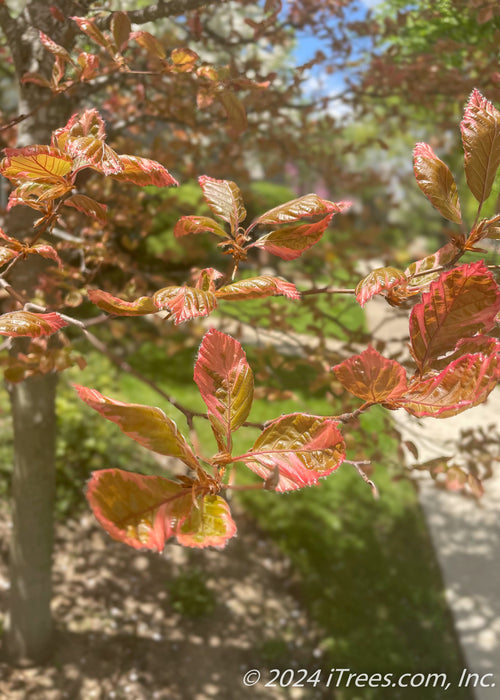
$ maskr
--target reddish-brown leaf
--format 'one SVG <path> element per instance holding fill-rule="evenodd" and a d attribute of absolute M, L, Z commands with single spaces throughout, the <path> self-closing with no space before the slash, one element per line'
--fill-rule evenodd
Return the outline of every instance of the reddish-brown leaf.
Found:
<path fill-rule="evenodd" d="M 414 307 L 410 316 L 410 329 L 411 351 L 421 373 L 425 373 L 435 360 L 454 350 L 458 341 L 465 337 L 470 337 L 481 331 L 488 331 L 494 324 L 496 315 L 500 307 L 500 291 L 491 273 L 481 260 L 467 265 L 463 265 L 440 275 L 439 279 L 431 284 L 429 291 L 422 295 L 422 301 Z"/>
<path fill-rule="evenodd" d="M 237 229 L 239 224 L 246 218 L 246 212 L 241 193 L 236 183 L 226 180 L 219 180 L 202 175 L 199 179 L 199 183 L 202 189 L 204 199 L 214 214 L 218 215 L 220 218 L 229 223 L 233 232 Z"/>
<path fill-rule="evenodd" d="M 338 468 L 345 458 L 345 447 L 343 439 L 335 421 L 329 418 L 298 413 L 282 416 L 268 425 L 257 439 L 251 450 L 247 453 L 234 459 L 234 461 L 242 461 L 253 471 L 267 481 L 277 467 L 279 471 L 279 480 L 275 490 L 280 491 L 293 490 L 318 483 L 319 479 L 326 476 Z"/>
<path fill-rule="evenodd" d="M 252 227 L 259 225 L 275 225 L 295 223 L 305 218 L 323 217 L 332 214 L 344 212 L 351 206 L 351 202 L 343 201 L 335 203 L 321 198 L 315 194 L 308 194 L 296 199 L 292 200 L 276 207 L 268 211 L 259 217 L 252 223 Z"/>
<path fill-rule="evenodd" d="M 456 223 L 461 223 L 461 215 L 456 184 L 452 174 L 447 165 L 437 157 L 432 148 L 427 143 L 418 143 L 414 150 L 414 170 L 418 185 L 422 191 L 443 217 Z"/>
<path fill-rule="evenodd" d="M 404 367 L 397 362 L 384 357 L 370 346 L 359 355 L 353 356 L 332 368 L 339 380 L 346 389 L 356 396 L 366 401 L 380 403 L 388 399 L 400 396 L 406 391 L 407 387 L 406 373 Z"/>
<path fill-rule="evenodd" d="M 465 172 L 468 185 L 475 198 L 481 203 L 489 197 L 500 162 L 500 112 L 475 88 L 469 98 L 461 125 L 461 129 L 465 158 Z"/>
<path fill-rule="evenodd" d="M 116 47 L 121 52 L 125 47 L 129 38 L 131 30 L 131 22 L 126 12 L 118 11 L 112 14 L 111 25 L 111 29 Z"/>
<path fill-rule="evenodd" d="M 198 461 L 174 421 L 165 415 L 161 409 L 140 404 L 126 403 L 109 398 L 92 389 L 77 385 L 73 385 L 82 400 L 104 417 L 118 425 L 122 432 L 143 446 L 155 452 L 180 459 L 191 468 L 196 469 L 200 466 Z"/>

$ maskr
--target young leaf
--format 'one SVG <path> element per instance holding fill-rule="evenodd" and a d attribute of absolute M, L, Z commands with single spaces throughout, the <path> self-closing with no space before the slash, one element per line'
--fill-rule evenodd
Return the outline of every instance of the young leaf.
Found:
<path fill-rule="evenodd" d="M 284 491 L 293 490 L 318 483 L 320 478 L 326 476 L 338 468 L 345 458 L 345 447 L 343 439 L 335 421 L 329 418 L 298 413 L 282 416 L 269 424 L 257 439 L 251 451 L 239 457 L 234 458 L 234 461 L 241 461 L 266 481 L 277 465 L 279 472 L 279 481 L 275 491 Z"/>
<path fill-rule="evenodd" d="M 215 282 L 219 279 L 221 279 L 224 275 L 219 271 L 214 268 L 207 268 L 200 270 L 196 283 L 195 287 L 203 291 L 215 292 Z"/>
<path fill-rule="evenodd" d="M 460 127 L 461 131 L 465 157 L 465 172 L 468 185 L 475 198 L 481 203 L 489 197 L 500 162 L 500 112 L 475 88 L 469 98 Z"/>
<path fill-rule="evenodd" d="M 72 62 L 71 56 L 65 48 L 59 45 L 51 39 L 45 34 L 41 31 L 39 31 L 39 35 L 40 41 L 46 50 L 63 60 L 65 62 Z"/>
<path fill-rule="evenodd" d="M 105 469 L 93 473 L 87 487 L 86 496 L 94 514 L 101 525 L 113 538 L 137 549 L 145 548 L 161 552 L 167 539 L 176 535 L 183 523 L 189 516 L 193 507 L 192 490 L 180 484 L 160 476 L 145 476 L 117 469 Z"/>
<path fill-rule="evenodd" d="M 96 43 L 104 48 L 109 49 L 110 47 L 110 43 L 106 36 L 101 31 L 96 25 L 94 19 L 88 19 L 90 18 L 72 16 L 71 19 L 76 22 L 80 30 Z"/>
<path fill-rule="evenodd" d="M 465 355 L 452 362 L 439 374 L 423 380 L 411 387 L 404 397 L 395 399 L 392 408 L 402 407 L 408 412 L 418 417 L 429 416 L 443 418 L 455 415 L 467 409 L 484 402 L 497 383 L 500 378 L 500 343 L 496 342 L 496 350 L 489 355 L 478 353 Z"/>
<path fill-rule="evenodd" d="M 131 302 L 124 301 L 102 290 L 88 290 L 88 296 L 91 302 L 108 313 L 120 316 L 129 316 L 146 315 L 158 312 L 160 309 L 150 297 L 141 297 Z"/>
<path fill-rule="evenodd" d="M 122 167 L 121 171 L 113 173 L 112 177 L 119 181 L 132 183 L 141 186 L 152 185 L 158 187 L 178 186 L 179 183 L 171 175 L 166 168 L 156 161 L 150 159 L 127 155 L 119 155 L 118 159 Z"/>
<path fill-rule="evenodd" d="M 238 225 L 246 218 L 246 212 L 241 193 L 238 187 L 234 182 L 226 180 L 219 180 L 202 175 L 199 179 L 199 183 L 202 189 L 204 199 L 214 214 L 217 215 L 225 221 L 229 223 L 233 232 L 237 229 Z"/>
<path fill-rule="evenodd" d="M 172 314 L 176 325 L 188 320 L 209 315 L 217 307 L 217 300 L 213 292 L 185 286 L 179 287 L 172 286 L 157 291 L 153 296 L 153 300 L 159 309 L 168 309 Z"/>
<path fill-rule="evenodd" d="M 292 260 L 298 258 L 308 249 L 320 240 L 324 232 L 328 226 L 333 214 L 329 214 L 324 218 L 316 223 L 294 224 L 282 227 L 259 238 L 247 248 L 258 247 L 285 260 Z"/>
<path fill-rule="evenodd" d="M 199 216 L 184 216 L 179 219 L 175 225 L 174 230 L 174 236 L 179 238 L 186 235 L 209 232 L 213 233 L 218 236 L 223 238 L 227 238 L 227 234 L 223 227 L 213 219 L 209 217 Z"/>
<path fill-rule="evenodd" d="M 30 254 L 37 254 L 47 259 L 51 259 L 57 264 L 59 268 L 63 267 L 62 261 L 56 251 L 52 246 L 45 244 L 37 244 L 37 245 L 27 248 L 26 252 Z"/>
<path fill-rule="evenodd" d="M 228 119 L 228 127 L 233 136 L 238 136 L 246 130 L 248 126 L 248 123 L 245 108 L 241 100 L 230 90 L 216 91 L 214 96 L 222 103 Z"/>
<path fill-rule="evenodd" d="M 242 300 L 272 296 L 282 295 L 291 299 L 296 299 L 300 298 L 300 294 L 293 284 L 283 279 L 267 275 L 257 277 L 249 278 L 219 288 L 215 293 L 217 298 L 227 300 Z"/>
<path fill-rule="evenodd" d="M 87 196 L 82 194 L 75 194 L 65 200 L 64 205 L 73 207 L 82 213 L 95 219 L 103 223 L 107 221 L 106 213 L 107 209 L 106 205 L 102 204 Z"/>
<path fill-rule="evenodd" d="M 126 12 L 119 11 L 113 12 L 111 22 L 111 29 L 114 41 L 118 50 L 121 51 L 125 48 L 129 38 L 131 30 L 131 22 Z"/>
<path fill-rule="evenodd" d="M 57 313 L 38 314 L 26 311 L 15 311 L 6 313 L 0 316 L 0 335 L 4 335 L 12 337 L 26 336 L 35 338 L 52 334 L 69 324 Z"/>
<path fill-rule="evenodd" d="M 45 202 L 53 201 L 67 193 L 71 190 L 71 184 L 64 179 L 60 182 L 56 183 L 51 183 L 36 181 L 24 181 L 14 190 L 10 193 L 7 208 L 8 212 L 13 207 L 19 205 L 25 205 L 41 211 L 45 210 Z"/>
<path fill-rule="evenodd" d="M 359 282 L 356 288 L 356 300 L 362 307 L 374 296 L 384 291 L 388 291 L 401 284 L 406 285 L 407 281 L 405 274 L 399 270 L 393 267 L 382 267 L 374 270 Z"/>
<path fill-rule="evenodd" d="M 447 264 L 454 260 L 460 252 L 458 248 L 450 242 L 436 251 L 436 252 L 410 264 L 406 269 L 404 273 L 408 280 L 408 284 L 414 287 L 420 287 L 425 286 L 438 277 L 440 273 L 440 271 L 423 275 L 421 273 Z M 419 276 L 414 278 L 415 274 Z"/>
<path fill-rule="evenodd" d="M 252 224 L 252 228 L 258 225 L 271 225 L 288 224 L 297 222 L 304 218 L 319 217 L 327 216 L 331 214 L 343 212 L 351 206 L 351 202 L 345 201 L 335 203 L 321 199 L 317 194 L 308 194 L 296 199 L 292 200 L 276 207 L 268 211 L 256 219 Z"/>
<path fill-rule="evenodd" d="M 198 508 L 193 507 L 190 513 L 180 527 L 177 533 L 177 540 L 181 545 L 200 548 L 210 546 L 222 548 L 226 545 L 228 540 L 236 534 L 236 526 L 231 516 L 229 507 L 226 501 L 217 495 L 207 495 L 200 503 Z"/>
<path fill-rule="evenodd" d="M 167 417 L 161 409 L 139 404 L 130 404 L 114 400 L 101 394 L 97 391 L 83 386 L 73 385 L 79 397 L 92 408 L 109 420 L 117 424 L 125 434 L 148 449 L 158 453 L 180 459 L 191 468 L 196 469 L 199 465 L 198 461 L 174 421 Z"/>
<path fill-rule="evenodd" d="M 5 157 L 0 164 L 0 173 L 13 181 L 21 180 L 40 181 L 48 183 L 60 183 L 63 179 L 72 169 L 72 159 L 58 149 L 44 145 L 36 145 L 20 148 L 8 148 L 4 150 Z"/>
<path fill-rule="evenodd" d="M 137 31 L 130 34 L 130 39 L 133 39 L 149 53 L 152 57 L 160 59 L 166 59 L 166 53 L 165 49 L 158 39 L 147 31 Z"/>
<path fill-rule="evenodd" d="M 453 350 L 461 338 L 473 336 L 480 331 L 488 331 L 494 324 L 496 315 L 500 307 L 500 291 L 491 273 L 481 260 L 467 265 L 463 265 L 440 275 L 439 279 L 431 284 L 429 291 L 422 295 L 422 301 L 413 308 L 410 317 L 410 330 L 411 352 L 422 374 L 431 366 L 433 361 Z"/>
<path fill-rule="evenodd" d="M 4 246 L 0 247 L 0 267 L 19 255 L 19 251 L 13 250 Z"/>
<path fill-rule="evenodd" d="M 418 143 L 414 150 L 414 170 L 418 185 L 430 202 L 441 214 L 445 218 L 456 223 L 461 223 L 461 214 L 457 188 L 452 174 L 447 165 L 437 157 L 432 148 L 427 143 Z"/>
<path fill-rule="evenodd" d="M 253 374 L 240 343 L 222 332 L 212 329 L 205 334 L 200 347 L 194 370 L 194 379 L 208 410 L 208 415 L 216 437 L 225 437 L 225 447 L 227 450 L 230 442 L 230 433 L 240 427 L 247 418 L 253 401 Z"/>
<path fill-rule="evenodd" d="M 370 346 L 359 355 L 353 356 L 333 367 L 335 374 L 344 387 L 354 395 L 366 401 L 380 403 L 392 397 L 398 397 L 406 391 L 407 385 L 406 373 L 404 367 L 397 362 L 384 357 Z"/>

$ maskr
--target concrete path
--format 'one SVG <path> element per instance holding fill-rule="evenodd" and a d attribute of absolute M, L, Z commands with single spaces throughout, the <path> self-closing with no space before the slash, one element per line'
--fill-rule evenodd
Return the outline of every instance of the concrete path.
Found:
<path fill-rule="evenodd" d="M 478 676 L 472 677 L 468 687 L 475 685 L 474 694 L 477 700 L 498 700 L 500 696 L 500 465 L 499 459 L 500 440 L 489 447 L 497 453 L 492 465 L 495 474 L 484 482 L 485 494 L 478 502 L 455 493 L 437 488 L 431 477 L 423 473 L 418 476 L 420 502 L 426 515 L 432 539 L 444 580 L 447 599 L 452 612 L 466 662 L 467 672 Z M 500 437 L 500 389 L 496 388 L 486 403 L 451 418 L 441 420 L 432 418 L 416 419 L 402 410 L 394 412 L 394 418 L 404 440 L 409 440 L 418 448 L 418 463 L 443 455 L 455 455 L 457 443 L 476 432 L 481 445 L 481 429 L 485 446 L 488 438 Z M 366 306 L 368 327 L 379 338 L 400 338 L 403 343 L 407 342 L 408 328 L 408 314 L 400 315 L 382 299 L 373 299 Z M 407 451 L 407 464 L 417 463 L 416 457 Z"/>

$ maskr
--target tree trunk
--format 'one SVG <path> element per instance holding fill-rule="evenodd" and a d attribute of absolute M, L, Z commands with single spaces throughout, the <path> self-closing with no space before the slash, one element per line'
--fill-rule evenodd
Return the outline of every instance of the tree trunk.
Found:
<path fill-rule="evenodd" d="M 53 539 L 53 514 L 55 487 L 55 471 L 54 467 L 55 449 L 55 394 L 57 375 L 48 375 L 29 379 L 10 387 L 14 434 L 14 470 L 12 484 L 12 507 L 13 529 L 10 551 L 10 592 L 9 615 L 6 637 L 8 657 L 17 665 L 38 664 L 51 653 L 53 628 L 50 608 L 51 592 L 51 566 Z"/>

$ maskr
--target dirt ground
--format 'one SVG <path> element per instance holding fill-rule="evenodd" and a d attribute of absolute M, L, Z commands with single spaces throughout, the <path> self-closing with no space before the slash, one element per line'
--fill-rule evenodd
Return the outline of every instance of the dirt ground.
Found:
<path fill-rule="evenodd" d="M 12 669 L 0 657 L 0 697 L 10 700 L 114 699 L 151 700 L 234 700 L 238 698 L 322 698 L 320 689 L 265 687 L 270 678 L 268 668 L 317 668 L 321 666 L 321 639 L 296 597 L 297 585 L 289 563 L 234 503 L 232 507 L 239 533 L 224 550 L 196 551 L 169 544 L 162 555 L 134 550 L 112 540 L 96 523 L 91 513 L 85 513 L 80 519 L 57 526 L 54 562 L 54 587 L 53 610 L 57 630 L 55 652 L 46 666 L 27 669 Z M 194 568 L 200 575 L 200 579 L 213 594 L 214 604 L 203 616 L 195 618 L 177 610 L 169 583 Z M 7 547 L 9 529 L 8 516 L 3 512 L 0 522 L 0 607 L 5 612 L 8 593 Z M 254 668 L 262 671 L 262 682 L 246 689 L 242 681 L 245 672 Z"/>

